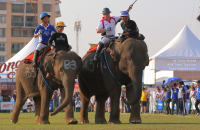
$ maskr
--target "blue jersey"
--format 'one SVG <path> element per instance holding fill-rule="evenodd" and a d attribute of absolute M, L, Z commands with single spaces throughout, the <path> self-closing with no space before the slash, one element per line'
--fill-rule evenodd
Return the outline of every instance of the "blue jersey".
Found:
<path fill-rule="evenodd" d="M 52 34 L 56 32 L 56 28 L 55 30 L 54 26 L 48 24 L 47 28 L 46 26 L 45 28 L 42 24 L 38 26 L 37 26 L 35 31 L 34 34 L 36 34 L 40 31 L 38 30 L 42 30 L 42 35 L 39 36 L 39 42 L 48 42 Z"/>
<path fill-rule="evenodd" d="M 199 101 L 200 99 L 200 87 L 198 87 L 197 90 L 197 95 L 196 96 L 198 97 L 196 97 Z"/>
<path fill-rule="evenodd" d="M 190 99 L 190 91 L 189 88 L 186 92 L 186 99 Z"/>
<path fill-rule="evenodd" d="M 172 99 L 178 99 L 178 95 L 179 89 L 177 88 L 172 88 Z"/>
<path fill-rule="evenodd" d="M 168 88 L 166 91 L 166 98 L 171 98 L 171 89 Z"/>

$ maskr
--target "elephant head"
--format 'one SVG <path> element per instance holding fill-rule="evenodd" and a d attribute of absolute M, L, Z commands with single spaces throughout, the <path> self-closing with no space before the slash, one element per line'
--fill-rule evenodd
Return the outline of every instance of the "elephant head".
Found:
<path fill-rule="evenodd" d="M 52 58 L 54 54 L 54 51 L 52 51 L 45 57 L 44 62 L 44 70 L 45 74 L 49 74 L 50 76 L 51 82 L 53 82 L 53 84 L 51 85 L 53 89 L 57 89 L 58 87 L 56 84 L 64 87 L 65 93 L 65 97 L 61 104 L 51 113 L 51 116 L 56 114 L 65 108 L 72 100 L 74 89 L 75 79 L 77 74 L 80 69 L 82 64 L 82 62 L 81 58 L 74 52 L 61 51 L 63 50 L 56 52 L 55 58 Z"/>
<path fill-rule="evenodd" d="M 126 40 L 120 45 L 120 50 L 119 52 L 121 56 L 120 58 L 119 65 L 119 69 L 125 74 L 129 76 L 132 81 L 133 85 L 133 98 L 129 101 L 124 100 L 124 103 L 131 105 L 138 103 L 141 97 L 142 89 L 142 74 L 145 67 L 146 66 L 148 65 L 149 61 L 149 57 L 147 52 L 148 52 L 147 48 L 146 43 L 142 41 L 130 38 Z"/>

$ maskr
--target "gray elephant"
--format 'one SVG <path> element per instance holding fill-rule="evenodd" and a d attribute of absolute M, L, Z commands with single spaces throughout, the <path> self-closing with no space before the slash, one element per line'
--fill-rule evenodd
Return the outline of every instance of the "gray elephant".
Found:
<path fill-rule="evenodd" d="M 21 62 L 18 68 L 16 76 L 16 82 L 17 96 L 15 105 L 11 115 L 11 122 L 16 123 L 18 122 L 18 117 L 23 106 L 27 98 L 33 97 L 35 104 L 35 120 L 34 120 L 36 124 L 50 124 L 49 119 L 49 106 L 52 95 L 54 90 L 60 88 L 65 92 L 62 92 L 63 102 L 51 114 L 52 116 L 56 114 L 65 108 L 66 116 L 66 124 L 75 124 L 79 123 L 74 118 L 73 112 L 72 99 L 74 88 L 75 78 L 82 65 L 82 61 L 80 57 L 74 52 L 60 49 L 57 53 L 54 59 L 52 58 L 54 55 L 54 51 L 52 50 L 46 54 L 44 58 L 41 59 L 43 64 L 42 70 L 38 72 L 38 77 L 36 74 L 35 68 L 32 67 L 32 64 L 26 64 L 23 62 Z M 33 82 L 36 77 L 36 83 L 33 87 Z"/>
<path fill-rule="evenodd" d="M 129 121 L 131 123 L 141 123 L 140 112 L 140 106 L 139 102 L 141 97 L 142 89 L 142 73 L 145 67 L 149 62 L 149 57 L 147 53 L 147 47 L 145 41 L 136 40 L 132 38 L 129 38 L 122 43 L 118 42 L 114 43 L 108 48 L 106 50 L 104 54 L 104 59 L 101 66 L 101 60 L 100 63 L 95 63 L 93 60 L 94 56 L 94 52 L 83 58 L 83 64 L 80 71 L 78 78 L 79 78 L 79 82 L 81 93 L 82 103 L 81 116 L 80 123 L 89 123 L 87 110 L 89 101 L 91 96 L 95 95 L 96 97 L 97 105 L 95 119 L 95 124 L 103 124 L 107 123 L 104 112 L 105 108 L 105 102 L 109 96 L 111 99 L 111 110 L 109 122 L 111 124 L 121 124 L 120 118 L 119 101 L 121 90 L 121 85 L 126 85 L 126 96 L 128 100 L 123 100 L 125 104 L 131 105 L 132 109 Z"/>

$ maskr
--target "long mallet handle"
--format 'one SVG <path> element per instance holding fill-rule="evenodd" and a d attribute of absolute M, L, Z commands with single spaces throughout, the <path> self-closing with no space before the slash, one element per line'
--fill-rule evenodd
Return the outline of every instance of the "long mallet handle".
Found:
<path fill-rule="evenodd" d="M 128 11 L 130 11 L 135 3 L 138 1 L 136 0 L 135 0 L 133 4 L 131 4 L 127 10 Z"/>

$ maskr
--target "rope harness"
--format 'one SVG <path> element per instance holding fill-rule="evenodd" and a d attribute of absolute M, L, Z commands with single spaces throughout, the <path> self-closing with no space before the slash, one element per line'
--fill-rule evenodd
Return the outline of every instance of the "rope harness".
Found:
<path fill-rule="evenodd" d="M 118 79 L 117 81 L 117 79 L 113 73 L 112 72 L 108 63 L 106 55 L 106 54 L 105 50 L 103 53 L 104 57 L 104 59 L 106 66 L 108 69 L 108 70 L 112 76 L 116 81 L 118 84 L 122 86 L 122 85 Z M 101 63 L 101 67 L 102 75 L 104 73 L 102 65 L 102 59 L 101 61 L 100 65 Z M 127 87 L 133 85 L 133 83 L 130 84 L 124 86 L 126 86 Z"/>

